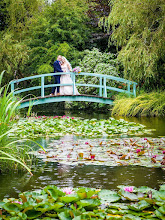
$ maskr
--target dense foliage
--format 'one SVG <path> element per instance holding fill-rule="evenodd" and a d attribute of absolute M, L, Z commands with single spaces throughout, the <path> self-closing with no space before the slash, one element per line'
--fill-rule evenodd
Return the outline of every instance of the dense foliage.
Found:
<path fill-rule="evenodd" d="M 97 27 L 91 26 L 90 21 L 91 19 L 88 12 L 91 2 L 87 2 L 83 0 L 60 0 L 54 1 L 50 4 L 45 1 L 39 0 L 19 1 L 21 0 L 4 0 L 4 2 L 0 5 L 2 9 L 0 24 L 1 28 L 0 39 L 1 39 L 0 48 L 1 49 L 0 60 L 1 65 L 0 70 L 1 71 L 5 69 L 7 72 L 7 77 L 3 79 L 6 83 L 7 82 L 14 78 L 21 78 L 30 75 L 51 72 L 53 71 L 52 65 L 58 54 L 65 55 L 75 66 L 78 62 L 78 58 L 81 58 L 81 51 L 87 48 L 91 48 L 92 43 L 88 43 L 92 36 L 91 34 L 93 30 L 99 31 Z"/>
<path fill-rule="evenodd" d="M 124 75 L 127 79 L 131 79 L 138 82 L 141 86 L 143 83 L 146 90 L 150 90 L 154 87 L 163 86 L 165 82 L 164 72 L 165 50 L 165 43 L 164 45 L 165 37 L 165 16 L 164 18 L 165 11 L 165 7 L 164 0 L 146 0 L 142 1 L 136 0 L 114 0 L 110 1 L 111 5 L 111 11 L 108 18 L 103 22 L 108 31 L 110 31 L 112 27 L 113 32 L 110 38 L 111 42 L 115 43 L 119 49 L 119 53 L 118 58 L 123 63 L 124 67 Z"/>
<path fill-rule="evenodd" d="M 120 77 L 122 76 L 122 67 L 118 61 L 117 60 L 116 55 L 109 52 L 109 53 L 99 51 L 96 47 L 91 50 L 85 50 L 84 53 L 83 59 L 79 62 L 82 72 L 93 73 L 109 75 Z M 66 103 L 66 108 L 70 107 L 76 109 L 74 108 L 83 109 L 91 108 L 95 109 L 100 108 L 108 109 L 109 107 L 104 104 L 90 103 L 86 103 L 75 102 L 71 103 Z M 95 77 L 83 76 L 78 76 L 77 79 L 76 83 L 89 84 L 94 84 L 99 85 L 99 78 Z M 89 87 L 78 87 L 80 94 L 84 94 L 93 95 L 99 94 L 99 90 L 95 88 Z M 116 86 L 119 85 L 115 82 L 111 80 L 107 80 L 107 85 L 112 86 Z M 113 97 L 114 93 L 116 92 L 108 91 L 108 97 Z"/>
<path fill-rule="evenodd" d="M 44 189 L 30 192 L 24 192 L 19 195 L 19 199 L 11 198 L 7 199 L 7 198 L 0 202 L 0 218 L 8 220 L 35 219 L 42 219 L 49 220 L 53 219 L 68 220 L 85 220 L 94 219 L 105 220 L 112 219 L 127 220 L 156 219 L 164 219 L 165 209 L 165 185 L 160 186 L 159 190 L 144 186 L 139 187 L 131 186 L 126 186 L 120 185 L 118 192 L 110 190 L 89 188 L 77 188 L 79 189 L 67 188 L 61 189 L 53 185 L 47 185 Z"/>
<path fill-rule="evenodd" d="M 130 116 L 165 116 L 165 92 L 153 92 L 151 93 L 144 93 L 137 96 L 136 98 L 132 97 L 129 98 L 121 96 L 122 97 L 118 96 L 115 101 L 115 105 L 113 108 L 112 113 L 113 115 Z"/>

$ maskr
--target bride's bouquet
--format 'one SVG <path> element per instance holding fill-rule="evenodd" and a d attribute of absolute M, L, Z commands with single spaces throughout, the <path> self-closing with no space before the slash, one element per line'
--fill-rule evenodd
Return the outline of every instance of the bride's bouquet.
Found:
<path fill-rule="evenodd" d="M 73 68 L 73 72 L 78 73 L 78 74 L 81 73 L 81 69 L 78 65 L 77 67 Z"/>

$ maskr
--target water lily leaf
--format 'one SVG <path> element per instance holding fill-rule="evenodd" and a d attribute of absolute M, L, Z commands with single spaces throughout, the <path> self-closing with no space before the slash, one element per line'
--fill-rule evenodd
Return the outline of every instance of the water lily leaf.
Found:
<path fill-rule="evenodd" d="M 60 201 L 65 203 L 69 203 L 78 201 L 79 199 L 78 195 L 74 194 L 76 195 L 73 194 L 69 194 L 71 195 L 67 195 L 59 198 Z"/>
<path fill-rule="evenodd" d="M 132 201 L 138 201 L 138 196 L 136 194 L 128 192 L 129 191 L 120 190 L 119 193 L 126 199 Z"/>
<path fill-rule="evenodd" d="M 46 187 L 45 187 L 42 192 L 43 194 L 46 193 L 52 197 L 50 198 L 52 198 L 56 201 L 59 196 L 61 196 L 65 195 L 65 193 L 58 189 L 56 186 L 52 185 L 53 186 L 50 185 Z"/>
<path fill-rule="evenodd" d="M 108 214 L 106 217 L 107 220 L 122 220 L 123 218 L 123 216 L 119 215 Z"/>
<path fill-rule="evenodd" d="M 47 219 L 51 219 L 58 216 L 58 215 L 57 213 L 45 213 L 45 215 L 52 218 L 47 218 Z M 45 219 L 46 219 L 46 218 Z"/>
<path fill-rule="evenodd" d="M 142 186 L 136 189 L 137 192 L 145 193 L 148 193 L 150 191 L 155 191 L 155 190 L 149 187 L 146 186 Z"/>
<path fill-rule="evenodd" d="M 85 199 L 78 201 L 77 204 L 78 205 L 82 207 L 89 207 L 93 208 L 101 204 L 101 202 L 97 199 Z"/>
<path fill-rule="evenodd" d="M 135 211 L 140 211 L 145 209 L 151 206 L 151 205 L 144 200 L 143 200 L 139 202 L 131 205 L 128 205 L 128 208 Z"/>
<path fill-rule="evenodd" d="M 6 203 L 3 205 L 3 209 L 4 209 L 9 212 L 20 212 L 22 205 L 15 203 Z"/>
<path fill-rule="evenodd" d="M 0 201 L 0 208 L 2 208 L 5 203 L 5 202 Z"/>
<path fill-rule="evenodd" d="M 164 214 L 163 214 L 157 210 L 155 212 L 156 216 L 160 219 L 165 220 L 165 218 Z"/>
<path fill-rule="evenodd" d="M 163 185 L 161 185 L 159 191 L 165 191 L 165 184 Z"/>
<path fill-rule="evenodd" d="M 77 216 L 72 219 L 74 220 L 82 220 L 82 216 Z"/>
<path fill-rule="evenodd" d="M 71 216 L 70 215 L 67 211 L 63 212 L 62 212 L 58 214 L 59 219 L 62 220 L 72 220 Z"/>
<path fill-rule="evenodd" d="M 119 201 L 121 197 L 115 192 L 110 190 L 101 190 L 98 194 L 98 195 L 102 202 L 106 202 L 104 203 L 109 202 L 110 203 L 111 202 L 115 202 Z"/>
<path fill-rule="evenodd" d="M 33 210 L 29 210 L 24 214 L 26 214 L 28 219 L 35 219 L 43 214 L 42 213 L 42 212 L 32 209 Z"/>
<path fill-rule="evenodd" d="M 141 220 L 141 218 L 140 217 L 129 214 L 128 214 L 124 216 L 123 215 L 123 220 Z"/>
<path fill-rule="evenodd" d="M 165 204 L 159 208 L 158 211 L 165 215 Z"/>
<path fill-rule="evenodd" d="M 112 203 L 111 205 L 110 203 L 108 207 L 113 209 L 122 210 L 120 209 L 124 210 L 128 210 L 129 209 L 127 204 L 123 203 Z"/>

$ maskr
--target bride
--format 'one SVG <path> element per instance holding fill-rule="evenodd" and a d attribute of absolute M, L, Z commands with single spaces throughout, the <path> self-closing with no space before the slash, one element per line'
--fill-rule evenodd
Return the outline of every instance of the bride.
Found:
<path fill-rule="evenodd" d="M 68 61 L 64 56 L 62 56 L 61 67 L 61 68 L 63 72 L 67 72 L 67 73 L 72 71 L 72 69 L 71 65 Z M 60 86 L 60 95 L 73 95 L 73 86 Z M 60 84 L 72 84 L 73 82 L 70 76 L 70 74 L 62 74 L 60 78 Z M 80 94 L 77 89 L 76 87 L 75 89 L 75 94 L 78 95 Z"/>

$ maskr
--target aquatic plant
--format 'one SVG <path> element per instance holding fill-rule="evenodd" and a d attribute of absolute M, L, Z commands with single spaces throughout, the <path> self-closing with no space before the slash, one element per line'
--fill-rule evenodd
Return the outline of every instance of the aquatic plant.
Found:
<path fill-rule="evenodd" d="M 29 137 L 48 136 L 52 137 L 63 136 L 67 134 L 77 135 L 89 137 L 115 136 L 118 135 L 138 135 L 146 133 L 151 133 L 151 131 L 147 130 L 144 125 L 138 124 L 132 122 L 128 122 L 122 119 L 116 120 L 113 118 L 97 120 L 98 119 L 85 119 L 73 117 L 56 116 L 54 117 L 39 116 L 37 117 L 32 117 L 22 118 L 15 123 L 15 132 L 11 132 L 10 135 L 22 137 Z"/>
<path fill-rule="evenodd" d="M 9 85 L 8 85 L 1 87 L 2 77 L 3 79 L 4 70 L 0 75 L 0 163 L 0 170 L 2 171 L 6 170 L 21 169 L 25 169 L 32 174 L 28 165 L 30 165 L 32 161 L 31 160 L 31 156 L 28 155 L 28 153 L 31 148 L 25 144 L 24 140 L 20 139 L 14 140 L 9 137 L 10 132 L 15 132 L 14 125 L 15 119 L 20 116 L 18 116 L 18 111 L 17 107 L 19 106 L 21 100 L 17 100 L 17 99 L 13 97 L 13 93 L 8 91 Z"/>
<path fill-rule="evenodd" d="M 160 92 L 144 93 L 135 98 L 131 97 L 130 98 L 128 97 L 118 96 L 114 102 L 115 105 L 114 106 L 112 110 L 112 115 L 129 116 L 164 116 L 165 114 L 165 91 Z"/>
<path fill-rule="evenodd" d="M 18 219 L 22 220 L 31 219 L 42 219 L 49 220 L 54 219 L 67 220 L 98 219 L 102 220 L 113 219 L 127 220 L 156 219 L 164 219 L 165 209 L 165 185 L 160 186 L 159 190 L 152 189 L 146 186 L 142 186 L 138 188 L 134 186 L 134 192 L 129 192 L 124 190 L 125 186 L 118 186 L 119 189 L 118 192 L 110 190 L 101 189 L 85 188 L 81 188 L 75 189 L 73 194 L 66 195 L 63 190 L 53 185 L 48 185 L 44 189 L 30 192 L 24 192 L 20 194 L 18 199 L 12 198 L 6 198 L 0 202 L 0 219 L 11 220 Z"/>
<path fill-rule="evenodd" d="M 77 140 L 70 138 L 67 135 L 67 139 L 64 137 L 58 140 L 52 140 L 50 144 L 47 147 L 46 153 L 39 150 L 32 153 L 37 157 L 41 159 L 45 162 L 51 162 L 70 165 L 78 166 L 83 164 L 86 165 L 93 165 L 116 166 L 134 166 L 155 167 L 159 167 L 165 170 L 165 157 L 163 153 L 165 149 L 165 138 L 148 138 L 145 140 L 147 138 L 126 138 L 100 139 L 90 139 L 87 143 L 86 139 L 77 139 Z"/>

